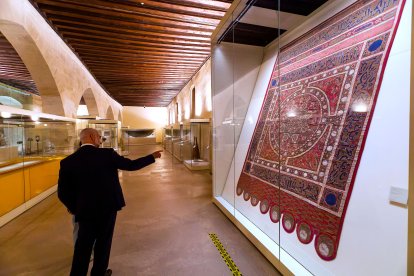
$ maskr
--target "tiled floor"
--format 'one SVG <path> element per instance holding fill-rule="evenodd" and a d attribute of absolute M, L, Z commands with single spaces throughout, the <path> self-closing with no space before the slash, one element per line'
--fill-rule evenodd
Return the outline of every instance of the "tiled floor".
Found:
<path fill-rule="evenodd" d="M 280 275 L 277 271 L 223 214 L 211 202 L 212 190 L 211 175 L 206 171 L 192 172 L 171 158 L 168 153 L 164 153 L 162 158 L 152 165 L 139 171 L 121 173 L 121 180 L 127 205 L 118 215 L 113 242 L 110 264 L 114 276 L 123 275 L 232 275 L 210 238 L 209 233 L 216 233 L 220 240 L 240 270 L 243 275 Z M 71 217 L 57 198 L 56 193 L 0 229 L 0 275 L 69 275 L 73 246 Z M 160 146 L 143 146 L 132 149 L 129 158 L 151 153 Z"/>

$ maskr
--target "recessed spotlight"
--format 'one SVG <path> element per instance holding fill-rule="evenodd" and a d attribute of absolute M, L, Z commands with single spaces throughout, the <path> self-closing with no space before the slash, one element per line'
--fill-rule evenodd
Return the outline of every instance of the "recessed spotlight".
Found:
<path fill-rule="evenodd" d="M 144 2 L 139 3 L 142 5 L 144 5 Z"/>

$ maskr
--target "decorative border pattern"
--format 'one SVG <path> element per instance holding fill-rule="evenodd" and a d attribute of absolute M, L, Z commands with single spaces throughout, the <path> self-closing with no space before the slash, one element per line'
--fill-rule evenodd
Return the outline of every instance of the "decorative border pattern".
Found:
<path fill-rule="evenodd" d="M 250 145 L 241 176 L 238 182 L 236 193 L 254 206 L 260 203 L 259 207 L 262 214 L 269 213 L 270 220 L 275 223 L 281 222 L 284 230 L 288 233 L 296 232 L 297 238 L 306 245 L 314 240 L 316 252 L 323 260 L 332 260 L 336 258 L 343 223 L 363 149 L 385 68 L 405 2 L 405 0 L 360 0 L 294 41 L 282 49 L 276 63 Z"/>

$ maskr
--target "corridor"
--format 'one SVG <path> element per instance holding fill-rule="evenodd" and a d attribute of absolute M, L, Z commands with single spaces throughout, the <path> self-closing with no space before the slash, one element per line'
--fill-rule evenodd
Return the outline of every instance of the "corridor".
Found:
<path fill-rule="evenodd" d="M 164 151 L 162 158 L 157 160 L 155 164 L 136 172 L 121 172 L 120 177 L 127 206 L 118 214 L 113 241 L 109 268 L 113 269 L 113 275 L 232 275 L 232 274 L 208 235 L 215 233 L 243 275 L 280 275 L 266 259 L 221 212 L 211 201 L 212 193 L 212 176 L 206 171 L 192 172 L 172 158 L 169 153 Z M 0 275 L 69 275 L 73 247 L 71 218 L 55 193 L 0 229 Z M 135 146 L 131 151 L 130 158 L 146 155 L 162 147 L 158 146 Z"/>

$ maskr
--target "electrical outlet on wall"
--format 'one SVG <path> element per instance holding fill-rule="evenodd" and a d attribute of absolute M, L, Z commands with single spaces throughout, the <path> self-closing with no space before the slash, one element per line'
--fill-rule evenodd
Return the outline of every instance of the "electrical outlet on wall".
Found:
<path fill-rule="evenodd" d="M 391 186 L 390 191 L 389 199 L 391 203 L 395 203 L 405 205 L 409 204 L 408 203 L 408 190 L 406 189 L 395 187 Z"/>

